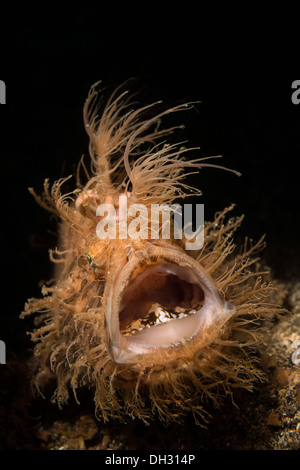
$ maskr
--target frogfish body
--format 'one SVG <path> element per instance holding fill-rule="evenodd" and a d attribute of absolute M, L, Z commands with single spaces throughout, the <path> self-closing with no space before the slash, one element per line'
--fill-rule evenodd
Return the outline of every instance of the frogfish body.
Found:
<path fill-rule="evenodd" d="M 260 338 L 259 322 L 276 311 L 267 298 L 272 288 L 270 282 L 264 282 L 255 253 L 263 247 L 263 238 L 256 244 L 247 243 L 238 251 L 233 242 L 233 235 L 244 217 L 228 218 L 231 206 L 216 214 L 213 221 L 203 223 L 203 244 L 196 249 L 187 250 L 187 237 L 175 237 L 174 220 L 165 223 L 162 213 L 154 222 L 153 208 L 168 207 L 189 194 L 200 195 L 201 191 L 184 184 L 185 171 L 191 172 L 206 166 L 215 166 L 202 159 L 184 159 L 187 149 L 161 142 L 162 137 L 169 135 L 174 128 L 160 129 L 160 120 L 168 113 L 188 109 L 189 105 L 180 105 L 150 118 L 145 118 L 152 106 L 133 110 L 128 94 L 117 90 L 108 101 L 102 113 L 98 115 L 98 83 L 91 88 L 84 109 L 84 124 L 90 139 L 91 164 L 89 171 L 81 160 L 87 181 L 84 186 L 77 180 L 77 188 L 70 194 L 61 194 L 65 180 L 58 180 L 51 188 L 47 179 L 44 184 L 44 194 L 40 197 L 30 188 L 38 203 L 59 218 L 59 247 L 50 252 L 50 260 L 56 264 L 55 277 L 51 284 L 43 287 L 41 299 L 29 299 L 21 316 L 36 313 L 36 327 L 31 334 L 35 347 L 35 367 L 34 383 L 40 391 L 50 378 L 55 378 L 57 385 L 53 398 L 60 406 L 68 400 L 70 390 L 87 387 L 93 390 L 97 417 L 107 420 L 112 417 L 122 419 L 127 416 L 147 421 L 157 414 L 164 421 L 178 420 L 188 412 L 192 412 L 197 423 L 206 419 L 205 403 L 207 398 L 218 404 L 220 396 L 230 394 L 237 386 L 250 390 L 262 373 L 256 364 Z M 171 236 L 161 237 L 167 227 Z"/>

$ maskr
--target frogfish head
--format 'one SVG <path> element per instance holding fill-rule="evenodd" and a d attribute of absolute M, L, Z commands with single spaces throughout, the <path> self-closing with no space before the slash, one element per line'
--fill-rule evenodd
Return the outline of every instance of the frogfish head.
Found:
<path fill-rule="evenodd" d="M 50 251 L 50 258 L 56 266 L 54 283 L 43 287 L 41 299 L 29 299 L 21 316 L 36 313 L 36 328 L 30 333 L 35 345 L 34 383 L 40 391 L 52 377 L 58 383 L 53 398 L 60 406 L 67 401 L 71 388 L 76 396 L 77 388 L 86 387 L 93 390 L 97 417 L 107 420 L 111 417 L 137 417 L 146 421 L 157 415 L 164 421 L 178 420 L 188 412 L 192 412 L 197 423 L 208 417 L 204 404 L 209 397 L 217 406 L 221 397 L 238 387 L 250 390 L 256 380 L 263 376 L 257 364 L 261 338 L 260 327 L 262 320 L 277 313 L 278 308 L 267 299 L 273 289 L 270 282 L 266 282 L 256 253 L 264 246 L 263 238 L 256 243 L 245 242 L 240 250 L 233 242 L 233 235 L 244 217 L 228 217 L 233 205 L 216 214 L 212 222 L 204 222 L 200 227 L 203 242 L 188 250 L 189 243 L 198 239 L 196 233 L 188 237 L 184 230 L 176 231 L 175 214 L 181 215 L 176 199 L 202 193 L 184 183 L 185 171 L 194 172 L 203 167 L 224 168 L 207 162 L 208 158 L 185 158 L 188 149 L 177 144 L 160 143 L 161 138 L 170 134 L 175 128 L 160 129 L 161 118 L 172 112 L 189 109 L 191 105 L 180 105 L 145 119 L 153 105 L 134 110 L 127 93 L 116 89 L 100 115 L 98 103 L 98 83 L 91 88 L 84 109 L 84 124 L 90 139 L 90 169 L 81 161 L 78 172 L 77 187 L 72 194 L 62 194 L 61 188 L 66 180 L 59 180 L 51 187 L 46 179 L 42 197 L 30 189 L 39 204 L 60 218 L 59 247 Z M 87 183 L 82 185 L 78 176 L 83 168 Z M 172 208 L 174 218 L 165 218 Z"/>

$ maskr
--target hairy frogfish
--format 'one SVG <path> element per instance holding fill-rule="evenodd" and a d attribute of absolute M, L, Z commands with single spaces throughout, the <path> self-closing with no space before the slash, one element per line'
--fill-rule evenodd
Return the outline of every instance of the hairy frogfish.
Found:
<path fill-rule="evenodd" d="M 186 183 L 186 175 L 205 167 L 223 168 L 210 162 L 207 158 L 189 158 L 191 149 L 165 141 L 177 126 L 163 127 L 162 122 L 166 115 L 191 108 L 190 104 L 179 105 L 155 114 L 153 104 L 137 108 L 128 92 L 117 89 L 103 106 L 99 99 L 99 83 L 91 87 L 84 107 L 84 125 L 89 138 L 90 167 L 81 159 L 78 168 L 76 189 L 64 195 L 62 188 L 67 178 L 55 182 L 52 186 L 45 180 L 43 194 L 39 197 L 31 187 L 31 192 L 40 205 L 57 216 L 59 241 L 57 248 L 50 251 L 50 259 L 55 265 L 53 280 L 42 287 L 42 298 L 32 298 L 27 301 L 22 317 L 35 313 L 35 327 L 31 333 L 34 343 L 34 384 L 40 392 L 52 378 L 56 383 L 52 400 L 61 406 L 68 401 L 70 390 L 77 397 L 77 390 L 85 387 L 93 391 L 96 417 L 103 419 L 132 417 L 147 421 L 156 416 L 166 422 L 179 420 L 188 413 L 192 413 L 197 423 L 207 419 L 206 403 L 210 400 L 217 406 L 222 396 L 230 395 L 235 388 L 252 389 L 254 382 L 261 378 L 262 372 L 258 364 L 258 353 L 262 339 L 261 326 L 264 319 L 274 315 L 278 308 L 268 300 L 273 288 L 270 281 L 265 279 L 257 254 L 264 245 L 263 236 L 256 244 L 246 239 L 239 249 L 232 239 L 244 216 L 230 217 L 232 205 L 215 214 L 213 221 L 205 221 L 200 228 L 204 242 L 195 249 L 186 249 L 192 238 L 186 236 L 182 226 L 178 232 L 174 220 L 181 207 L 176 201 L 185 201 L 188 196 L 200 196 L 202 192 Z M 85 185 L 80 180 L 80 171 L 85 177 Z"/>

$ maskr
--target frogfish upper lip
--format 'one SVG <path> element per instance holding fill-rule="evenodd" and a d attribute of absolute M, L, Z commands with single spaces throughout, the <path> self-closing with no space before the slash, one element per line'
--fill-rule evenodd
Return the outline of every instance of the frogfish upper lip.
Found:
<path fill-rule="evenodd" d="M 133 256 L 116 275 L 109 287 L 105 316 L 107 349 L 112 360 L 117 363 L 136 363 L 141 355 L 152 353 L 159 350 L 177 346 L 204 334 L 205 330 L 213 324 L 234 314 L 235 308 L 232 304 L 222 298 L 213 280 L 199 263 L 182 251 L 172 248 L 153 246 L 150 254 L 146 251 Z M 180 311 L 182 315 L 165 317 L 162 322 L 150 326 L 147 322 L 147 314 L 156 307 L 168 312 Z M 145 319 L 146 326 L 133 333 L 123 333 L 132 322 Z"/>

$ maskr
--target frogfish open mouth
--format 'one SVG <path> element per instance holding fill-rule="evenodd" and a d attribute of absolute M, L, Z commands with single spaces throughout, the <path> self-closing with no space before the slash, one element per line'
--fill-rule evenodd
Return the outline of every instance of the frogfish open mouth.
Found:
<path fill-rule="evenodd" d="M 192 412 L 197 422 L 202 423 L 207 417 L 205 406 L 208 397 L 216 406 L 222 397 L 239 387 L 251 390 L 255 381 L 263 375 L 257 364 L 262 320 L 275 314 L 278 308 L 267 300 L 273 285 L 265 280 L 256 254 L 264 245 L 263 237 L 255 244 L 246 239 L 240 250 L 233 244 L 233 235 L 244 217 L 228 218 L 233 205 L 216 214 L 213 220 L 203 224 L 203 244 L 195 249 L 187 249 L 187 236 L 175 237 L 174 219 L 169 219 L 169 236 L 162 237 L 166 225 L 162 212 L 152 227 L 152 208 L 165 208 L 190 195 L 201 195 L 200 190 L 191 187 L 184 182 L 185 175 L 205 167 L 224 168 L 208 162 L 208 158 L 187 158 L 188 152 L 196 151 L 177 144 L 166 144 L 165 139 L 175 128 L 161 128 L 161 120 L 169 113 L 189 109 L 190 105 L 180 105 L 149 117 L 153 105 L 135 109 L 128 93 L 116 89 L 100 113 L 99 84 L 94 84 L 84 106 L 84 124 L 90 139 L 91 164 L 89 170 L 82 159 L 78 168 L 76 190 L 64 195 L 61 189 L 67 178 L 57 181 L 51 188 L 48 179 L 44 184 L 44 193 L 40 197 L 30 188 L 38 203 L 59 218 L 59 247 L 50 251 L 50 260 L 55 263 L 54 279 L 42 288 L 43 298 L 28 300 L 21 318 L 36 312 L 36 328 L 30 333 L 35 344 L 34 365 L 34 384 L 40 392 L 52 377 L 57 385 L 52 399 L 60 405 L 67 402 L 71 388 L 77 400 L 76 390 L 84 386 L 93 390 L 97 417 L 107 420 L 112 417 L 123 419 L 127 416 L 147 421 L 156 415 L 164 421 L 180 420 L 187 412 Z M 80 172 L 84 172 L 87 181 L 84 186 L 80 181 Z"/>

